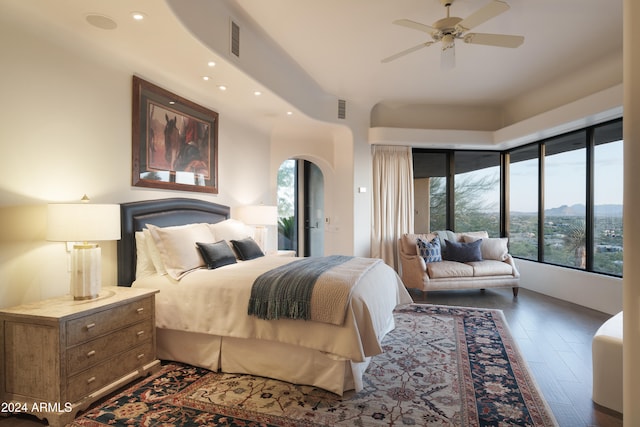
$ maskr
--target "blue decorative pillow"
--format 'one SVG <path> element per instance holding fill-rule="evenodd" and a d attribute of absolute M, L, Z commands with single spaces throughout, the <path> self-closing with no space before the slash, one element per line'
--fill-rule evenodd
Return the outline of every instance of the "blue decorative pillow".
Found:
<path fill-rule="evenodd" d="M 446 240 L 446 249 L 443 254 L 443 259 L 451 261 L 464 262 L 482 261 L 481 248 L 482 239 L 479 239 L 471 243 L 462 243 Z"/>
<path fill-rule="evenodd" d="M 424 259 L 426 263 L 438 262 L 442 261 L 440 241 L 437 237 L 428 242 L 422 238 L 418 237 L 416 242 L 418 255 Z"/>

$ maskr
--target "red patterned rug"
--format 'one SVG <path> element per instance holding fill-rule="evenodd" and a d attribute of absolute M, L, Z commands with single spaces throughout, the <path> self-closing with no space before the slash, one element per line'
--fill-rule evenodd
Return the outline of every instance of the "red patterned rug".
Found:
<path fill-rule="evenodd" d="M 250 426 L 557 426 L 556 422 L 516 347 L 501 311 L 495 310 L 415 304 L 396 311 L 396 329 L 387 335 L 383 342 L 385 352 L 373 358 L 365 374 L 365 389 L 358 393 L 347 393 L 343 397 L 312 387 L 300 386 L 255 376 L 211 372 L 200 368 L 170 362 L 158 373 L 143 380 L 86 412 L 76 419 L 72 426 L 211 426 L 215 425 Z"/>

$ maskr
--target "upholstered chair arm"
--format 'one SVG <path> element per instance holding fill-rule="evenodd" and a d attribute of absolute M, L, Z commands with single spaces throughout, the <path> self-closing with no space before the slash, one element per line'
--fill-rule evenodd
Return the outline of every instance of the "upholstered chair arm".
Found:
<path fill-rule="evenodd" d="M 507 259 L 504 260 L 505 263 L 507 263 L 512 266 L 513 270 L 513 275 L 515 278 L 519 278 L 520 276 L 520 274 L 516 266 L 514 258 L 509 254 L 507 255 Z"/>
<path fill-rule="evenodd" d="M 426 264 L 424 260 L 421 256 L 409 255 L 400 250 L 401 276 L 406 287 L 412 288 L 423 289 L 425 285 L 429 280 L 426 270 Z"/>

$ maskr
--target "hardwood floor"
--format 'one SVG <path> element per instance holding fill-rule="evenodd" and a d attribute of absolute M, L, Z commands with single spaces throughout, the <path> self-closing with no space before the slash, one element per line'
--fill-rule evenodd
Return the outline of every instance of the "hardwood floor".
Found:
<path fill-rule="evenodd" d="M 587 426 L 610 427 L 622 426 L 622 419 L 620 414 L 594 404 L 591 399 L 592 381 L 592 371 L 591 344 L 593 336 L 602 323 L 612 316 L 607 314 L 521 288 L 518 297 L 514 298 L 510 289 L 495 289 L 483 291 L 448 291 L 428 293 L 425 301 L 420 292 L 411 294 L 416 302 L 425 302 L 433 304 L 493 308 L 502 310 L 509 325 L 510 330 L 538 385 L 561 427 L 583 427 Z"/>
<path fill-rule="evenodd" d="M 434 304 L 479 307 L 501 309 L 506 317 L 512 335 L 516 341 L 543 394 L 561 427 L 621 427 L 622 419 L 620 415 L 594 405 L 591 399 L 591 340 L 597 329 L 610 315 L 524 289 L 520 289 L 518 298 L 514 299 L 510 289 L 494 289 L 483 291 L 471 291 L 431 292 L 424 301 L 420 292 L 412 294 L 416 302 L 426 302 Z M 30 417 L 0 417 L 0 427 L 34 427 L 46 425 Z"/>

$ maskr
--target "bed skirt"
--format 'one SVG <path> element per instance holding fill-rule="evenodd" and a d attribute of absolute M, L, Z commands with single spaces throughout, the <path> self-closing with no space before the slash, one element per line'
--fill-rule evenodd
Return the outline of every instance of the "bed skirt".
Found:
<path fill-rule="evenodd" d="M 341 395 L 350 390 L 360 391 L 363 387 L 362 376 L 369 363 L 370 357 L 363 362 L 353 362 L 319 351 L 271 341 L 226 337 L 193 332 L 188 332 L 157 328 L 156 333 L 158 358 L 190 364 L 215 371 L 248 374 L 273 378 L 297 384 L 311 385 Z"/>

